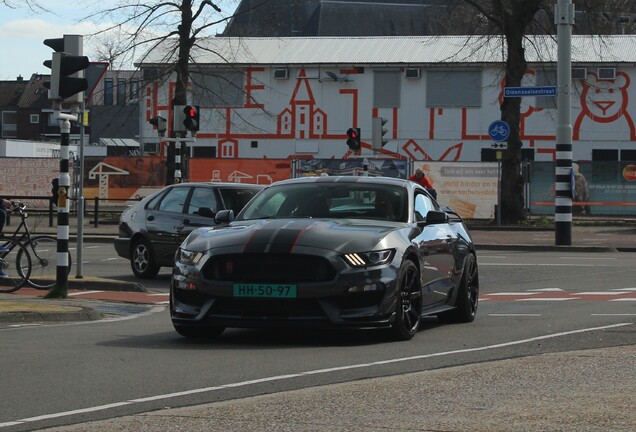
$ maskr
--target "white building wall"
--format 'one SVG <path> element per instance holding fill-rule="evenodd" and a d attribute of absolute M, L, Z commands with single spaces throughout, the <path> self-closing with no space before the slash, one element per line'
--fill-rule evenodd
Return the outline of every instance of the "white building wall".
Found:
<path fill-rule="evenodd" d="M 388 118 L 389 144 L 381 151 L 385 157 L 441 161 L 481 161 L 481 150 L 491 148 L 492 142 L 488 136 L 488 125 L 500 117 L 499 101 L 502 96 L 502 69 L 493 67 L 482 68 L 482 107 L 427 107 L 426 81 L 427 75 L 424 67 L 420 79 L 401 78 L 400 107 L 378 108 L 374 106 L 373 88 L 374 78 L 373 67 L 366 66 L 363 73 L 348 73 L 350 66 L 329 69 L 349 80 L 336 83 L 322 72 L 321 79 L 307 77 L 318 77 L 318 68 L 290 67 L 290 78 L 286 80 L 272 79 L 272 68 L 260 66 L 251 71 L 251 82 L 244 80 L 244 91 L 251 96 L 251 106 L 228 108 L 201 106 L 201 126 L 195 146 L 212 146 L 217 148 L 217 158 L 286 158 L 290 157 L 345 158 L 353 156 L 346 145 L 345 131 L 350 127 L 361 127 L 364 154 L 371 154 L 371 118 L 376 115 Z M 578 160 L 592 160 L 592 149 L 635 149 L 636 133 L 634 122 L 636 115 L 634 80 L 634 66 L 618 66 L 616 80 L 598 80 L 594 68 L 589 68 L 587 80 L 574 80 L 571 108 L 574 131 L 573 159 Z M 536 161 L 552 161 L 555 155 L 556 109 L 537 108 L 538 97 L 525 97 L 522 102 L 521 138 L 525 149 L 534 149 Z M 168 108 L 174 85 L 153 85 L 146 87 L 142 112 L 143 141 L 157 142 L 157 134 L 146 120 L 159 114 L 171 120 Z M 536 85 L 535 75 L 546 66 L 538 65 L 530 68 L 523 85 Z"/>

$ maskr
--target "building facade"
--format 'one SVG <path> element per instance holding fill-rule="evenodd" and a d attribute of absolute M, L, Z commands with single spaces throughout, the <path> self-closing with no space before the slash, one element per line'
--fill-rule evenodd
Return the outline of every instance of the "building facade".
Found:
<path fill-rule="evenodd" d="M 500 115 L 500 105 L 505 95 L 503 50 L 498 39 L 423 36 L 419 37 L 299 38 L 212 38 L 205 41 L 207 51 L 193 52 L 197 65 L 192 64 L 189 103 L 200 106 L 201 126 L 191 147 L 190 155 L 225 159 L 248 158 L 346 158 L 358 156 L 345 145 L 347 128 L 361 128 L 362 154 L 372 154 L 372 119 L 379 116 L 386 120 L 388 144 L 376 153 L 386 158 L 442 161 L 494 161 L 496 152 L 488 128 Z M 573 72 L 571 102 L 575 160 L 636 160 L 636 89 L 632 82 L 636 77 L 636 35 L 606 37 L 578 36 L 573 37 Z M 524 160 L 552 161 L 556 154 L 556 97 L 552 96 L 522 97 L 520 129 Z M 523 86 L 556 86 L 556 45 L 549 36 L 538 36 L 527 45 L 528 66 Z M 152 82 L 144 88 L 141 103 L 142 142 L 155 144 L 160 139 L 147 120 L 161 114 L 172 127 L 172 113 L 169 109 L 174 90 L 174 81 Z M 141 68 L 161 68 L 167 66 L 150 58 Z M 157 49 L 157 59 L 166 54 Z"/>

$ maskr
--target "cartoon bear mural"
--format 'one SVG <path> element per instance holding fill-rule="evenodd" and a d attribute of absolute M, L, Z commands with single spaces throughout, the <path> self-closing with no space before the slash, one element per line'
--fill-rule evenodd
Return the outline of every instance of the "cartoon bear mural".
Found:
<path fill-rule="evenodd" d="M 582 122 L 587 118 L 597 123 L 612 123 L 623 117 L 628 124 L 630 140 L 636 140 L 636 129 L 633 121 L 628 111 L 629 96 L 628 91 L 630 84 L 630 78 L 625 72 L 617 72 L 615 79 L 611 80 L 601 79 L 593 72 L 588 72 L 588 78 L 582 82 L 582 87 L 580 99 L 580 103 L 582 109 L 575 122 L 573 129 L 573 140 L 580 140 Z"/>

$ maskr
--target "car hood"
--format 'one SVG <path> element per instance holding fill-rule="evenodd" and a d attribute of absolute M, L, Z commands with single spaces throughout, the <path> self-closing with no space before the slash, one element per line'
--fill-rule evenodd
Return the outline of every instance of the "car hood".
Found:
<path fill-rule="evenodd" d="M 225 227 L 201 228 L 193 231 L 184 242 L 182 248 L 195 251 L 203 251 L 213 248 L 228 248 L 240 246 L 244 253 L 292 253 L 295 249 L 307 247 L 332 250 L 342 253 L 370 250 L 389 234 L 399 228 L 403 228 L 405 224 L 396 223 L 342 219 L 331 220 L 315 219 L 277 219 L 241 222 L 235 222 Z"/>

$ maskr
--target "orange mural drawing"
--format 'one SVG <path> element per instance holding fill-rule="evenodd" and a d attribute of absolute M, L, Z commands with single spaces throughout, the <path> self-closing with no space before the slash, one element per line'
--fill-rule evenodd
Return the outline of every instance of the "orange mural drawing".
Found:
<path fill-rule="evenodd" d="M 630 85 L 630 78 L 625 72 L 616 72 L 616 78 L 611 80 L 601 79 L 593 72 L 588 72 L 588 78 L 582 82 L 582 89 L 580 98 L 580 102 L 582 109 L 575 122 L 573 129 L 573 139 L 577 140 L 580 139 L 580 134 L 583 121 L 587 119 L 593 122 L 605 124 L 614 122 L 622 118 L 626 120 L 629 130 L 629 140 L 636 140 L 636 129 L 633 121 L 627 109 L 629 101 L 628 89 Z"/>
<path fill-rule="evenodd" d="M 442 161 L 447 161 L 449 160 L 456 161 L 460 160 L 461 154 L 463 147 L 463 143 L 459 143 L 448 147 L 440 157 L 436 159 L 432 157 L 414 140 L 408 140 L 403 149 L 409 157 L 415 160 L 424 160 L 431 161 L 435 160 Z"/>

